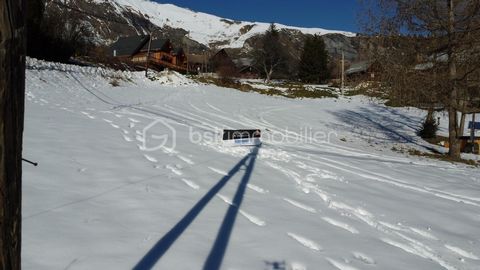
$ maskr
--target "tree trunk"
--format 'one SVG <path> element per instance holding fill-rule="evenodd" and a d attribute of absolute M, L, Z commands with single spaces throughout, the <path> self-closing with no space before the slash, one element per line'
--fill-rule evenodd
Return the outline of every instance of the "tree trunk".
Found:
<path fill-rule="evenodd" d="M 460 158 L 460 146 L 458 138 L 459 134 L 458 133 L 458 126 L 457 122 L 458 122 L 457 110 L 453 108 L 449 108 L 448 112 L 449 114 L 449 156 L 453 158 Z"/>
<path fill-rule="evenodd" d="M 25 0 L 1 0 L 0 5 L 0 204 L 0 231 L 1 235 L 0 246 L 0 269 L 17 270 L 21 268 L 21 193 L 22 151 L 24 108 L 25 64 Z"/>
<path fill-rule="evenodd" d="M 461 114 L 460 122 L 459 126 L 458 135 L 460 137 L 464 135 L 465 122 L 466 114 L 464 113 Z"/>
<path fill-rule="evenodd" d="M 453 0 L 447 0 L 449 12 L 448 29 L 449 42 L 448 47 L 448 63 L 449 67 L 450 93 L 449 99 L 450 101 L 450 105 L 448 109 L 449 115 L 449 156 L 456 159 L 460 158 L 460 147 L 458 137 L 458 121 L 457 110 L 459 102 L 458 101 L 458 92 L 456 80 L 457 75 L 457 71 L 454 54 L 455 28 L 455 21 L 454 10 L 455 8 Z"/>

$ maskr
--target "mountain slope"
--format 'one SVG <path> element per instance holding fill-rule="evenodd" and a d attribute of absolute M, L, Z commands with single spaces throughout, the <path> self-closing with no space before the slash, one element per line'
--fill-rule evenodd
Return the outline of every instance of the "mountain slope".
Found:
<path fill-rule="evenodd" d="M 161 4 L 147 0 L 97 0 L 98 3 L 107 2 L 114 3 L 118 10 L 127 9 L 133 9 L 143 14 L 154 24 L 161 27 L 167 26 L 173 28 L 181 28 L 189 31 L 191 38 L 196 41 L 202 44 L 207 45 L 214 43 L 222 42 L 226 44 L 231 48 L 241 48 L 246 40 L 256 35 L 264 33 L 269 27 L 268 23 L 253 22 L 235 21 L 204 13 L 196 12 L 170 4 Z M 277 24 L 279 29 L 286 29 L 297 30 L 305 34 L 318 34 L 322 35 L 332 33 L 339 33 L 348 36 L 354 36 L 355 34 L 349 32 L 328 30 L 320 28 L 305 28 L 295 27 Z"/>

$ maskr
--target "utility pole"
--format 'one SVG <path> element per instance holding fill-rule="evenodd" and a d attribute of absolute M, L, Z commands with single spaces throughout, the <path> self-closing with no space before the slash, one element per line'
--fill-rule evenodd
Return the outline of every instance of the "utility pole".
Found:
<path fill-rule="evenodd" d="M 145 77 L 148 77 L 149 60 L 150 56 L 151 44 L 153 31 L 151 31 L 149 35 L 149 40 L 147 52 L 146 59 L 145 73 Z"/>
<path fill-rule="evenodd" d="M 342 49 L 342 53 L 341 70 L 341 92 L 342 96 L 344 94 L 345 80 L 345 57 L 344 52 Z"/>
<path fill-rule="evenodd" d="M 25 77 L 26 27 L 26 0 L 1 0 L 0 5 L 0 132 L 0 269 L 21 270 L 21 207 L 22 183 L 21 179 L 22 173 L 22 152 L 24 117 Z"/>
<path fill-rule="evenodd" d="M 187 66 L 186 75 L 189 75 L 189 53 L 190 55 L 189 47 L 189 43 L 188 38 L 189 40 L 190 31 L 188 31 L 186 37 L 185 41 L 187 49 Z"/>

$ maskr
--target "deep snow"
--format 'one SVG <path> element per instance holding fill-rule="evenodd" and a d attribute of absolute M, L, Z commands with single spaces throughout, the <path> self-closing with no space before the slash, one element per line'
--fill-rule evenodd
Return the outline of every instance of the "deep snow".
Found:
<path fill-rule="evenodd" d="M 165 76 L 171 78 L 153 82 L 142 77 L 142 73 L 122 73 L 104 69 L 86 68 L 28 60 L 24 157 L 40 162 L 38 168 L 24 164 L 23 204 L 23 269 L 147 269 L 154 264 L 154 269 L 235 269 L 272 269 L 285 263 L 285 269 L 436 269 L 477 269 L 480 264 L 480 180 L 478 168 L 409 156 L 391 151 L 392 146 L 423 149 L 424 145 L 414 134 L 424 115 L 422 111 L 389 108 L 364 97 L 331 99 L 299 100 L 265 96 L 207 85 L 198 85 L 174 73 Z M 222 128 L 261 128 L 266 139 L 260 148 L 224 147 L 218 139 L 199 141 L 199 135 L 208 136 L 220 133 Z M 329 135 L 330 141 L 309 140 L 311 134 Z M 166 139 L 161 135 L 168 135 L 165 146 L 155 151 L 147 151 Z M 111 77 L 122 78 L 120 87 L 110 86 Z M 144 134 L 144 127 L 153 126 Z"/>

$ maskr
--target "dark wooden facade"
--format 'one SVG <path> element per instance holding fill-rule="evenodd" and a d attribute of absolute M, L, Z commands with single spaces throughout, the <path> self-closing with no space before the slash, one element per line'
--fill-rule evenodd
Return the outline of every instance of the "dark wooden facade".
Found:
<path fill-rule="evenodd" d="M 119 39 L 119 40 L 110 46 L 111 50 L 112 56 L 117 58 L 125 62 L 128 62 L 134 66 L 141 67 L 145 66 L 148 58 L 148 66 L 157 70 L 162 70 L 166 68 L 181 72 L 183 73 L 187 71 L 187 60 L 183 49 L 179 48 L 175 49 L 173 45 L 169 39 L 154 39 L 150 40 L 150 36 L 144 36 L 124 37 Z"/>

